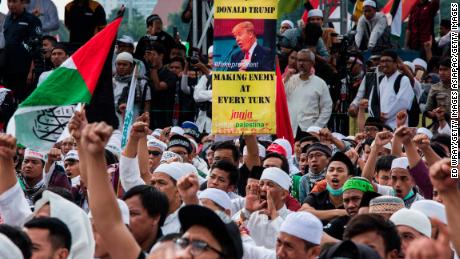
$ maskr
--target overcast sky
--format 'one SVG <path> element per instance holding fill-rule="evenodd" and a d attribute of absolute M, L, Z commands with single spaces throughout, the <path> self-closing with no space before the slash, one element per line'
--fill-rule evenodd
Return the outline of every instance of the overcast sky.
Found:
<path fill-rule="evenodd" d="M 67 3 L 71 1 L 72 0 L 52 0 L 55 4 L 58 10 L 58 12 L 60 20 L 63 20 L 64 18 L 64 8 Z M 0 6 L 0 10 L 1 12 L 6 14 L 8 11 L 7 4 L 7 0 L 2 0 Z"/>

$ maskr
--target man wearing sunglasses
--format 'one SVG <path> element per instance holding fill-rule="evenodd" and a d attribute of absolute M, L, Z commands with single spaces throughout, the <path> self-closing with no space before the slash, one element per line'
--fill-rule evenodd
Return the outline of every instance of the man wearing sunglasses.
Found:
<path fill-rule="evenodd" d="M 148 139 L 147 143 L 149 164 L 149 172 L 153 172 L 160 164 L 160 162 L 163 152 L 167 147 L 167 145 L 163 142 L 152 136 L 148 136 L 147 139 Z"/>
<path fill-rule="evenodd" d="M 184 235 L 175 241 L 177 250 L 175 254 L 175 258 L 190 258 L 199 259 L 203 258 L 210 259 L 217 258 L 240 259 L 243 255 L 243 248 L 239 230 L 236 224 L 229 219 L 221 219 L 216 213 L 209 209 L 198 205 L 188 205 L 179 210 L 179 219 Z"/>

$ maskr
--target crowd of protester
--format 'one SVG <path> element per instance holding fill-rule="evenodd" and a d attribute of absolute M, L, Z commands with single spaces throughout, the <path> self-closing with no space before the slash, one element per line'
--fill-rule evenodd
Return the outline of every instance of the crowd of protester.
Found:
<path fill-rule="evenodd" d="M 386 17 L 373 0 L 357 0 L 352 19 L 354 33 L 340 35 L 327 23 L 322 10 L 310 9 L 306 21 L 280 21 L 277 51 L 295 143 L 273 136 L 245 135 L 233 138 L 211 134 L 213 46 L 205 54 L 193 47 L 188 52 L 177 35 L 170 35 L 164 30 L 161 16 L 153 14 L 146 18 L 146 34 L 136 42 L 130 35 L 121 35 L 117 39 L 112 63 L 114 107 L 120 127 L 114 128 L 103 122 L 89 123 L 85 108 L 75 113 L 68 125 L 70 136 L 58 143 L 46 154 L 27 148 L 27 143 L 17 143 L 13 136 L 0 132 L 0 258 L 262 258 L 435 258 L 446 259 L 457 258 L 460 251 L 460 188 L 458 179 L 450 178 L 451 137 L 450 116 L 451 77 L 450 44 L 450 21 L 442 19 L 440 35 L 435 35 L 433 18 L 439 8 L 439 0 L 418 0 L 410 13 L 404 48 L 398 48 L 392 39 Z M 9 11 L 7 15 L 0 14 L 0 122 L 3 131 L 17 106 L 72 54 L 73 48 L 86 42 L 106 25 L 105 11 L 100 4 L 91 0 L 74 0 L 65 6 L 65 25 L 70 32 L 70 43 L 63 44 L 47 33 L 56 30 L 56 8 L 51 0 L 7 0 Z M 136 117 L 125 148 L 121 146 L 121 133 L 131 80 L 136 80 L 134 107 Z M 407 50 L 417 51 L 418 58 L 404 62 L 398 55 Z M 182 14 L 183 23 L 191 22 L 192 6 L 190 0 Z"/>

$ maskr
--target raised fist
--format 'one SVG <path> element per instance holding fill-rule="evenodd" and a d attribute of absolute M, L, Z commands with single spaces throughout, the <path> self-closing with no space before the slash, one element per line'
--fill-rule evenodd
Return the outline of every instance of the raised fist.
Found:
<path fill-rule="evenodd" d="M 81 147 L 91 154 L 102 154 L 109 139 L 113 131 L 112 127 L 108 125 L 104 122 L 96 123 L 89 124 L 83 129 L 81 143 Z"/>

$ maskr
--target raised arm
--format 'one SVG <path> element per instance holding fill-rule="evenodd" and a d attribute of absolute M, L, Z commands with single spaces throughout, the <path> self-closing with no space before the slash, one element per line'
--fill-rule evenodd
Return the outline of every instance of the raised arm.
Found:
<path fill-rule="evenodd" d="M 430 140 L 427 135 L 421 134 L 417 134 L 413 139 L 413 141 L 417 146 L 423 153 L 428 166 L 434 165 L 437 161 L 441 160 L 441 157 L 437 155 L 437 153 L 431 148 L 430 144 Z"/>
<path fill-rule="evenodd" d="M 375 192 L 377 189 L 374 183 L 373 183 L 373 179 L 375 171 L 376 162 L 378 157 L 378 151 L 383 148 L 386 144 L 390 143 L 394 135 L 390 132 L 379 132 L 376 136 L 375 141 L 375 145 L 371 147 L 371 151 L 369 155 L 366 163 L 362 171 L 362 177 L 366 178 L 367 179 L 373 184 L 374 188 Z"/>
<path fill-rule="evenodd" d="M 149 121 L 149 113 L 145 112 L 135 121 L 144 122 L 147 126 L 147 130 L 144 124 L 144 128 L 143 126 L 141 131 L 142 135 L 139 139 L 137 147 L 138 161 L 139 166 L 140 174 L 142 178 L 146 183 L 150 182 L 151 176 L 151 174 L 149 170 L 149 155 L 147 145 L 147 136 Z"/>
<path fill-rule="evenodd" d="M 246 143 L 247 149 L 247 156 L 246 165 L 250 172 L 254 166 L 260 166 L 260 161 L 258 149 L 257 137 L 254 135 L 245 135 L 244 138 Z"/>
<path fill-rule="evenodd" d="M 6 134 L 0 134 L 0 190 L 0 194 L 2 194 L 14 186 L 17 182 L 15 173 L 14 158 L 16 154 L 16 140 L 13 136 Z"/>
<path fill-rule="evenodd" d="M 104 155 L 104 148 L 112 132 L 112 128 L 103 122 L 90 124 L 85 127 L 83 131 L 81 144 L 83 148 L 79 151 L 87 157 L 87 174 L 88 181 L 87 185 L 89 196 L 89 203 L 95 226 L 108 248 L 110 246 L 109 253 L 112 258 L 137 258 L 141 252 L 141 249 L 128 229 L 124 224 L 122 220 L 121 215 L 112 186 L 107 177 L 106 168 L 106 163 Z"/>

